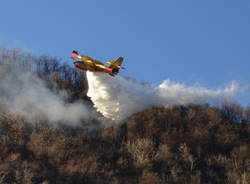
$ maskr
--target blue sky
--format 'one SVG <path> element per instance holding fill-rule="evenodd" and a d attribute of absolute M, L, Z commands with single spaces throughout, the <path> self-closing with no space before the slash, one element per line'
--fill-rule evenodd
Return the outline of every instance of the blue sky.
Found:
<path fill-rule="evenodd" d="M 71 62 L 69 58 L 71 50 L 77 50 L 83 54 L 88 55 L 100 60 L 110 60 L 121 56 L 125 57 L 125 69 L 120 75 L 135 78 L 139 81 L 157 85 L 167 78 L 188 85 L 198 85 L 213 89 L 222 88 L 234 81 L 245 87 L 250 85 L 250 1 L 246 0 L 219 0 L 204 0 L 153 0 L 90 0 L 45 0 L 41 1 L 27 0 L 21 1 L 15 0 L 1 1 L 0 12 L 1 27 L 0 32 L 0 44 L 10 48 L 16 47 L 31 51 L 38 55 L 45 54 L 61 57 L 63 61 Z M 237 99 L 244 105 L 250 105 L 250 91 L 246 90 L 243 94 L 238 95 Z"/>

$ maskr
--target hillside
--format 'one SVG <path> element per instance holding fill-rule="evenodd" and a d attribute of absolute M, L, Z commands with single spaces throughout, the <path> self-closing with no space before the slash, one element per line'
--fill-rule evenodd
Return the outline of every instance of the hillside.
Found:
<path fill-rule="evenodd" d="M 250 159 L 249 155 L 250 147 L 249 143 L 250 137 L 250 118 L 246 119 L 244 123 L 236 123 L 224 115 L 226 111 L 207 106 L 188 106 L 190 107 L 155 108 L 133 115 L 120 126 L 111 126 L 94 131 L 85 131 L 79 127 L 57 126 L 52 126 L 40 121 L 35 124 L 27 123 L 24 118 L 15 113 L 0 112 L 0 128 L 1 132 L 0 147 L 0 182 L 5 183 L 105 183 L 210 183 L 226 183 L 249 182 L 250 177 L 249 166 Z"/>
<path fill-rule="evenodd" d="M 101 115 L 96 112 L 92 105 L 91 99 L 86 96 L 87 84 L 85 73 L 75 69 L 66 64 L 62 64 L 59 58 L 47 56 L 37 56 L 17 50 L 7 50 L 1 47 L 0 52 L 0 134 L 0 183 L 50 184 L 59 183 L 76 184 L 80 183 L 93 184 L 99 183 L 116 184 L 126 184 L 137 183 L 141 184 L 180 183 L 250 183 L 250 108 L 243 108 L 234 104 L 228 104 L 220 107 L 214 107 L 210 105 L 197 105 L 191 104 L 186 106 L 178 105 L 170 107 L 160 107 L 150 108 L 132 115 L 119 123 L 109 120 L 101 121 Z M 52 107 L 62 104 L 67 107 L 58 113 L 64 118 L 68 118 L 66 122 L 62 119 L 55 119 L 53 115 L 59 111 L 51 108 L 45 103 L 46 99 L 53 102 Z M 33 92 L 28 97 L 29 103 L 26 102 L 21 94 L 27 95 L 30 91 L 45 91 L 33 102 Z M 77 109 L 81 109 L 80 113 L 89 118 L 80 117 Z M 78 118 L 67 117 L 75 109 L 73 115 Z M 87 113 L 83 111 L 85 107 L 89 107 Z M 44 106 L 50 111 L 43 111 Z M 29 90 L 23 88 L 28 86 Z M 79 121 L 77 124 L 73 120 Z"/>

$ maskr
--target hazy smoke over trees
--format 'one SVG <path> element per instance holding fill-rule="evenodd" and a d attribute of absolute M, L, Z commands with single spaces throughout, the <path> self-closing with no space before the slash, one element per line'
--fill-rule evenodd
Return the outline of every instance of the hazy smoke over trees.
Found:
<path fill-rule="evenodd" d="M 72 100 L 68 94 L 74 86 L 84 85 L 83 80 L 80 75 L 84 73 L 79 74 L 67 65 L 60 64 L 57 58 L 50 57 L 46 56 L 36 57 L 28 53 L 24 53 L 18 49 L 8 50 L 0 47 L 0 103 L 1 107 L 8 111 L 15 112 L 19 112 L 31 121 L 35 118 L 41 118 L 50 122 L 57 122 L 75 124 L 79 123 L 82 120 L 86 120 L 90 118 L 91 114 L 91 110 L 82 101 L 75 101 L 72 103 L 67 103 Z M 65 90 L 59 89 L 60 86 L 64 86 Z M 60 82 L 61 85 L 56 85 L 56 82 Z M 83 91 L 82 87 L 78 90 L 82 90 L 79 94 Z"/>
<path fill-rule="evenodd" d="M 46 56 L 37 57 L 29 53 L 25 53 L 17 49 L 7 50 L 4 48 L 0 48 L 0 103 L 1 107 L 8 111 L 20 113 L 30 120 L 37 118 L 41 118 L 50 122 L 59 122 L 73 124 L 77 124 L 83 120 L 87 120 L 96 116 L 82 98 L 86 98 L 87 82 L 84 72 L 71 67 L 68 65 L 60 63 L 58 58 Z M 237 89 L 237 85 L 233 84 L 226 89 L 211 90 L 199 87 L 189 87 L 167 80 L 157 87 L 139 83 L 134 80 L 129 79 L 118 76 L 112 77 L 106 74 L 87 72 L 88 85 L 89 87 L 88 94 L 98 111 L 100 112 L 107 118 L 115 120 L 121 120 L 136 112 L 142 111 L 147 108 L 174 105 L 179 105 L 212 103 L 216 103 L 233 94 Z"/>

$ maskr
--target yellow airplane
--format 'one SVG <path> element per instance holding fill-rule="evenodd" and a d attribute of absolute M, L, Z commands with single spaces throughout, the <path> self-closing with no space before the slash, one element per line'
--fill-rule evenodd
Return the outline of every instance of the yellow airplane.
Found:
<path fill-rule="evenodd" d="M 120 69 L 124 69 L 121 65 L 123 61 L 123 57 L 119 57 L 117 60 L 109 62 L 106 62 L 111 66 L 105 66 L 102 62 L 95 60 L 90 57 L 86 56 L 80 56 L 77 51 L 72 51 L 71 56 L 72 59 L 75 60 L 74 64 L 76 67 L 81 69 L 84 70 L 94 71 L 107 73 L 112 76 L 114 76 L 118 74 Z"/>

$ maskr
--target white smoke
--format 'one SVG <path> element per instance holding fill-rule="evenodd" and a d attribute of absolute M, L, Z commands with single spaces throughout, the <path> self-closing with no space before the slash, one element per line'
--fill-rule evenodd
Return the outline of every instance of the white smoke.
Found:
<path fill-rule="evenodd" d="M 45 82 L 32 73 L 26 71 L 30 71 L 40 63 L 33 63 L 34 59 L 32 55 L 23 53 L 16 50 L 7 51 L 3 48 L 0 48 L 0 108 L 13 112 L 18 112 L 24 115 L 28 120 L 33 121 L 37 118 L 51 122 L 67 123 L 71 125 L 77 125 L 83 120 L 88 121 L 97 115 L 82 102 L 66 103 L 67 95 L 65 91 L 52 90 L 46 86 Z M 237 85 L 233 83 L 232 85 L 224 89 L 214 90 L 198 87 L 187 87 L 181 84 L 171 82 L 170 80 L 167 80 L 157 87 L 139 83 L 134 80 L 125 78 L 119 76 L 113 77 L 103 73 L 97 73 L 87 72 L 89 87 L 88 95 L 92 100 L 97 110 L 103 114 L 107 118 L 115 120 L 121 120 L 136 112 L 138 112 L 150 107 L 176 105 L 183 105 L 191 103 L 201 104 L 204 103 L 215 103 L 221 101 L 226 97 L 232 95 L 237 89 Z"/>
<path fill-rule="evenodd" d="M 87 72 L 87 76 L 89 84 L 88 96 L 90 97 L 98 111 L 102 113 L 106 117 L 115 120 L 121 120 L 127 117 L 136 112 L 138 112 L 150 107 L 166 106 L 173 105 L 199 104 L 208 103 L 216 103 L 233 94 L 238 88 L 237 84 L 233 83 L 228 87 L 224 89 L 212 90 L 200 87 L 187 87 L 183 85 L 178 83 L 174 83 L 169 80 L 165 80 L 162 84 L 157 87 L 154 87 L 150 85 L 144 84 L 139 83 L 134 80 L 121 77 L 120 76 L 112 77 L 106 74 L 100 73 Z"/>
<path fill-rule="evenodd" d="M 17 112 L 25 116 L 29 121 L 33 121 L 38 118 L 44 120 L 54 123 L 67 123 L 71 125 L 76 125 L 83 120 L 88 120 L 91 116 L 91 112 L 89 108 L 82 102 L 69 103 L 65 103 L 65 98 L 67 98 L 67 95 L 65 91 L 60 91 L 54 92 L 47 87 L 46 86 L 45 82 L 40 79 L 35 75 L 30 72 L 24 71 L 26 70 L 21 71 L 19 67 L 12 66 L 9 64 L 3 64 L 0 68 L 0 107 L 6 110 L 13 112 Z"/>

